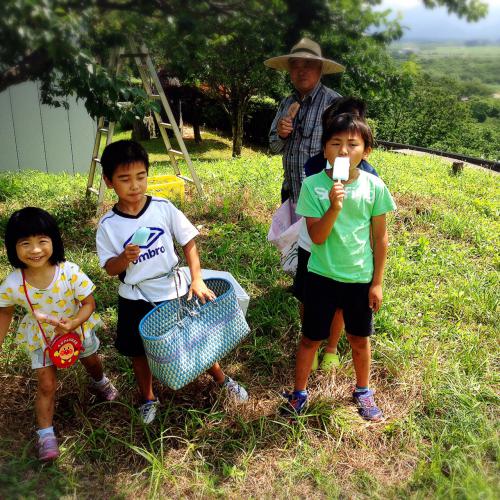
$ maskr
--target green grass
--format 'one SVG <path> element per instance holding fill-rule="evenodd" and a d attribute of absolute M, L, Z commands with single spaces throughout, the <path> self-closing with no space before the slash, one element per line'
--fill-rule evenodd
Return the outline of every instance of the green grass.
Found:
<path fill-rule="evenodd" d="M 498 472 L 498 368 L 500 192 L 499 176 L 483 170 L 468 168 L 459 176 L 451 176 L 449 165 L 440 160 L 375 151 L 370 158 L 396 198 L 399 210 L 389 217 L 390 244 L 383 309 L 377 314 L 372 381 L 388 419 L 382 424 L 369 425 L 359 419 L 348 397 L 354 373 L 345 337 L 341 341 L 342 368 L 332 378 L 318 373 L 311 377 L 311 406 L 294 425 L 278 416 L 279 392 L 292 384 L 294 353 L 300 330 L 297 303 L 286 291 L 292 280 L 279 270 L 277 251 L 265 241 L 270 218 L 278 205 L 281 176 L 281 159 L 247 148 L 240 159 L 230 159 L 229 140 L 207 132 L 204 144 L 187 143 L 207 196 L 201 200 L 190 185 L 184 210 L 201 231 L 199 243 L 203 267 L 230 270 L 252 297 L 247 317 L 252 330 L 250 336 L 221 363 L 226 371 L 247 386 L 253 399 L 240 409 L 226 404 L 206 375 L 177 393 L 157 385 L 163 409 L 157 423 L 144 430 L 134 409 L 137 399 L 131 366 L 113 349 L 113 331 L 116 324 L 116 283 L 100 270 L 94 248 L 95 217 L 93 204 L 84 200 L 85 178 L 28 172 L 0 175 L 0 230 L 14 209 L 36 203 L 55 214 L 63 230 L 68 259 L 76 261 L 97 284 L 96 302 L 107 326 L 100 335 L 106 368 L 123 395 L 118 403 L 100 404 L 89 398 L 81 366 L 61 373 L 55 421 L 64 454 L 56 464 L 42 467 L 33 456 L 35 422 L 32 403 L 37 386 L 25 355 L 14 346 L 11 334 L 0 352 L 0 497 L 5 498 L 130 498 L 194 497 L 199 498 L 495 498 L 499 497 Z M 145 143 L 153 160 L 152 173 L 171 173 L 158 140 Z M 0 254 L 0 279 L 10 271 L 4 250 Z"/>

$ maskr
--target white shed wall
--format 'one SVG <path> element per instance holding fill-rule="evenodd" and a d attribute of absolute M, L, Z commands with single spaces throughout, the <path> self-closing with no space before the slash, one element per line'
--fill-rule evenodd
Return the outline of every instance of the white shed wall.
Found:
<path fill-rule="evenodd" d="M 89 168 L 96 130 L 96 123 L 88 114 L 82 101 L 78 101 L 73 97 L 68 97 L 69 109 L 48 106 L 40 104 L 39 86 L 37 82 L 26 82 L 12 87 L 0 94 L 0 171 L 40 170 L 51 173 L 61 172 L 74 173 L 86 173 Z"/>

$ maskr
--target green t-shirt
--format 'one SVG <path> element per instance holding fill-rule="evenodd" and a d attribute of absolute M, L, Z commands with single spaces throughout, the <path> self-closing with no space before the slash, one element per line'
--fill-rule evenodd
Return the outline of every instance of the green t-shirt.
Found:
<path fill-rule="evenodd" d="M 315 273 L 341 282 L 354 283 L 369 283 L 372 279 L 374 267 L 372 249 L 370 243 L 370 227 L 372 217 L 384 214 L 395 209 L 396 206 L 387 188 L 381 179 L 363 171 L 359 171 L 359 177 L 353 182 L 345 186 L 345 195 L 342 208 L 337 218 L 330 234 L 324 243 L 319 245 L 313 243 L 311 247 L 311 255 L 308 265 L 308 270 Z M 296 210 L 297 214 L 307 217 L 321 218 L 330 206 L 329 193 L 334 183 L 325 171 L 304 179 Z"/>

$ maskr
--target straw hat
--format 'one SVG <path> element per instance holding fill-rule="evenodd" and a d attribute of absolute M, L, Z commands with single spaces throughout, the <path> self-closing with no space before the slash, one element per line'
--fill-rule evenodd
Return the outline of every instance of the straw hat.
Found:
<path fill-rule="evenodd" d="M 337 73 L 345 70 L 344 66 L 330 59 L 323 58 L 320 45 L 308 38 L 302 38 L 297 44 L 293 46 L 289 54 L 270 58 L 263 62 L 265 65 L 271 68 L 279 70 L 288 71 L 289 69 L 289 58 L 297 58 L 318 60 L 322 62 L 322 73 L 325 74 Z"/>

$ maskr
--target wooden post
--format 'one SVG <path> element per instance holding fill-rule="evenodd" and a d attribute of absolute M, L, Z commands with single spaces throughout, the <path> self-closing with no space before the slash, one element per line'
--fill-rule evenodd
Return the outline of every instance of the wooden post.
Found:
<path fill-rule="evenodd" d="M 462 173 L 463 171 L 464 163 L 460 161 L 454 161 L 452 165 L 452 174 L 454 175 L 458 175 Z"/>

